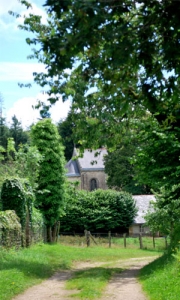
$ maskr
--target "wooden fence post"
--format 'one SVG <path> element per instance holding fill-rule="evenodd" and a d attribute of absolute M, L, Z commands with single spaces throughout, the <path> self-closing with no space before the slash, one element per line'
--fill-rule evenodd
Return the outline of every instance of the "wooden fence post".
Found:
<path fill-rule="evenodd" d="M 85 232 L 84 230 L 85 234 L 87 246 L 88 248 L 90 245 L 90 231 L 85 230 Z"/>
<path fill-rule="evenodd" d="M 87 231 L 87 247 L 91 246 L 90 245 L 90 231 Z"/>
<path fill-rule="evenodd" d="M 140 233 L 139 233 L 139 237 L 140 249 L 143 249 L 142 234 Z"/>
<path fill-rule="evenodd" d="M 124 248 L 126 248 L 126 233 L 123 234 L 124 242 Z"/>
<path fill-rule="evenodd" d="M 153 248 L 155 248 L 155 236 L 153 232 Z"/>
<path fill-rule="evenodd" d="M 109 248 L 111 248 L 111 231 L 109 231 L 108 234 Z"/>

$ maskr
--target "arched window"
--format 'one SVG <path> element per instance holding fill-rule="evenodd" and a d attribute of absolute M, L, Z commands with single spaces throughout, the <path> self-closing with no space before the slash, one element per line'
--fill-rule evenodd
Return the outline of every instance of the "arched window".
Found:
<path fill-rule="evenodd" d="M 94 178 L 90 180 L 90 191 L 92 191 L 98 188 L 98 184 L 96 179 Z"/>

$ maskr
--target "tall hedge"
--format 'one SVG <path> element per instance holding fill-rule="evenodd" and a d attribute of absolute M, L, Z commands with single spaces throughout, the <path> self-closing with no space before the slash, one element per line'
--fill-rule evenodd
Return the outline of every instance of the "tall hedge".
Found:
<path fill-rule="evenodd" d="M 50 119 L 43 119 L 32 127 L 31 134 L 33 144 L 36 146 L 42 156 L 42 160 L 39 165 L 39 174 L 37 180 L 38 187 L 36 194 L 36 207 L 42 212 L 47 228 L 47 238 L 50 243 L 55 237 L 56 225 L 58 220 L 64 209 L 65 196 L 65 162 L 63 148 L 60 137 L 58 133 L 57 129 Z"/>
<path fill-rule="evenodd" d="M 109 190 L 99 190 L 101 189 L 92 192 L 82 191 L 75 191 L 71 190 L 70 195 L 72 199 L 72 204 L 66 210 L 66 215 L 61 218 L 61 232 L 74 232 L 78 233 L 82 232 L 86 229 L 95 232 L 106 232 L 110 230 L 114 232 L 121 233 L 126 232 L 132 223 L 137 211 L 132 195 L 126 192 L 120 192 Z"/>

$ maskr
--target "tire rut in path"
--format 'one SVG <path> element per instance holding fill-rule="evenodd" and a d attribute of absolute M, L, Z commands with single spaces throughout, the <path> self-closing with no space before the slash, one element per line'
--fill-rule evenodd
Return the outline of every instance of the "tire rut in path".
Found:
<path fill-rule="evenodd" d="M 145 295 L 142 290 L 140 283 L 137 281 L 137 277 L 139 272 L 141 268 L 153 260 L 144 260 L 142 261 L 136 262 L 128 268 L 121 273 L 117 274 L 116 273 L 110 281 L 105 291 L 101 300 L 147 300 L 146 296 Z"/>
<path fill-rule="evenodd" d="M 151 257 L 145 258 L 138 258 L 118 261 L 114 267 L 122 267 L 126 269 L 122 272 L 114 275 L 108 284 L 106 289 L 101 298 L 101 300 L 145 300 L 147 299 L 142 291 L 141 286 L 138 282 L 136 278 L 140 269 L 151 261 L 155 259 L 155 257 Z M 103 265 L 104 263 L 88 263 L 84 262 L 86 263 L 81 263 L 71 271 L 61 271 L 55 274 L 49 279 L 44 281 L 40 284 L 27 289 L 24 293 L 17 296 L 12 299 L 15 300 L 61 300 L 72 299 L 70 295 L 78 291 L 69 291 L 65 289 L 65 284 L 67 280 L 71 277 L 74 271 L 79 270 L 87 269 Z"/>

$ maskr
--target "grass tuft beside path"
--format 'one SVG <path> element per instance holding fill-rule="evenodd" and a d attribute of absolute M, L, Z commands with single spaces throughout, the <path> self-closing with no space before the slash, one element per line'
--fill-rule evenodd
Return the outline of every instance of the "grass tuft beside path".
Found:
<path fill-rule="evenodd" d="M 164 255 L 143 268 L 140 273 L 139 279 L 143 286 L 143 288 L 149 297 L 150 300 L 176 300 L 180 299 L 180 253 L 174 255 Z"/>

